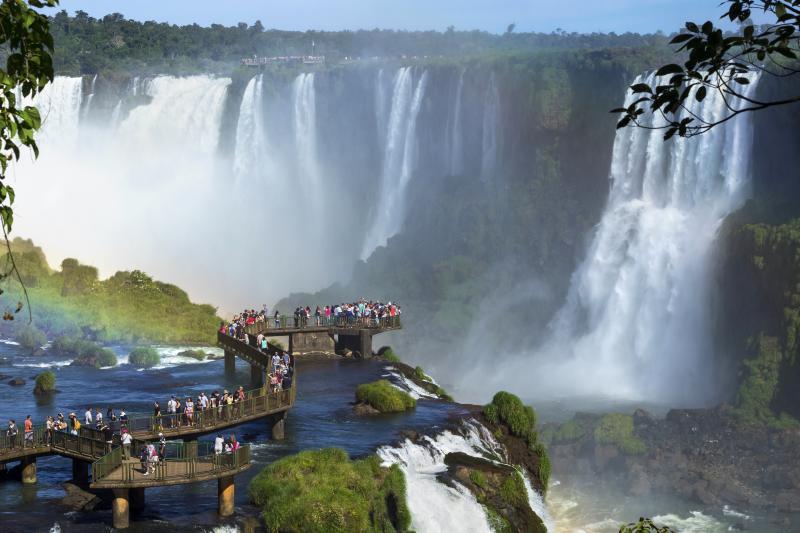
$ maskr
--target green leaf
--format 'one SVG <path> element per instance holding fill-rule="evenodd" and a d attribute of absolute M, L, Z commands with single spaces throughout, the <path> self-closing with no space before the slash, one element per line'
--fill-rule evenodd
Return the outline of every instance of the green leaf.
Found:
<path fill-rule="evenodd" d="M 672 38 L 672 39 L 669 44 L 677 44 L 690 40 L 693 36 L 694 35 L 688 34 L 679 34 Z"/>
<path fill-rule="evenodd" d="M 696 23 L 690 22 L 686 22 L 685 26 L 688 31 L 695 33 L 699 33 L 699 28 Z"/>
<path fill-rule="evenodd" d="M 643 83 L 639 83 L 631 86 L 630 88 L 633 93 L 647 93 L 652 94 L 652 90 L 650 86 L 647 84 Z"/>

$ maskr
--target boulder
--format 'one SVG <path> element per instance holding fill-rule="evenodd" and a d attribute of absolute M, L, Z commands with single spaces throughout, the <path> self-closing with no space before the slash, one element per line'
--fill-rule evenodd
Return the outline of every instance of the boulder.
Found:
<path fill-rule="evenodd" d="M 368 404 L 364 403 L 358 403 L 354 405 L 353 410 L 356 415 L 369 415 L 380 414 L 380 411 L 376 409 Z"/>
<path fill-rule="evenodd" d="M 10 380 L 9 379 L 8 384 L 12 386 L 22 386 L 26 384 L 26 381 L 22 378 L 14 378 Z"/>
<path fill-rule="evenodd" d="M 67 494 L 60 501 L 61 504 L 76 511 L 93 511 L 98 505 L 102 503 L 102 499 L 94 494 L 90 493 L 71 483 L 65 483 L 62 485 Z"/>

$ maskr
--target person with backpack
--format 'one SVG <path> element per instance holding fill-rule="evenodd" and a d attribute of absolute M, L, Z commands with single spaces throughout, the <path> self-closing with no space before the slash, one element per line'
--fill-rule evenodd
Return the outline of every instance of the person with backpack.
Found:
<path fill-rule="evenodd" d="M 163 462 L 166 458 L 166 447 L 167 445 L 165 437 L 163 433 L 159 433 L 159 451 L 158 449 L 159 460 Z"/>

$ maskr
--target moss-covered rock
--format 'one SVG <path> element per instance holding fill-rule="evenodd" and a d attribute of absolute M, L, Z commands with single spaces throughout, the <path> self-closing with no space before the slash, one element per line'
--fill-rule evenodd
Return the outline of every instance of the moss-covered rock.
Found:
<path fill-rule="evenodd" d="M 611 413 L 603 416 L 600 420 L 594 431 L 594 438 L 597 443 L 614 445 L 623 453 L 629 455 L 637 455 L 645 453 L 647 449 L 645 444 L 634 432 L 633 416 L 620 413 Z"/>
<path fill-rule="evenodd" d="M 51 371 L 44 371 L 36 376 L 33 392 L 36 395 L 42 395 L 51 393 L 55 391 L 56 378 L 54 373 Z"/>
<path fill-rule="evenodd" d="M 527 469 L 531 476 L 532 482 L 535 488 L 546 495 L 551 469 L 550 462 L 546 446 L 539 441 L 539 435 L 536 429 L 537 417 L 536 413 L 532 407 L 524 405 L 518 397 L 505 391 L 501 391 L 495 394 L 491 403 L 483 407 L 480 412 L 484 423 L 507 449 L 510 463 L 522 466 Z"/>
<path fill-rule="evenodd" d="M 128 361 L 131 365 L 143 368 L 149 368 L 160 364 L 160 355 L 153 347 L 138 347 L 130 352 Z"/>
<path fill-rule="evenodd" d="M 468 488 L 485 508 L 489 522 L 495 532 L 507 532 L 521 531 L 537 533 L 544 533 L 546 529 L 540 517 L 534 513 L 529 504 L 527 493 L 521 474 L 514 468 L 508 465 L 499 464 L 477 457 L 458 452 L 446 454 L 445 463 L 448 467 L 448 476 Z"/>
<path fill-rule="evenodd" d="M 108 348 L 104 348 L 93 342 L 83 339 L 71 337 L 60 337 L 53 342 L 52 349 L 57 353 L 75 356 L 71 365 L 80 366 L 92 366 L 98 368 L 117 366 L 117 358 L 115 353 Z"/>
<path fill-rule="evenodd" d="M 26 324 L 17 328 L 14 335 L 14 339 L 20 344 L 20 346 L 33 352 L 45 345 L 47 341 L 47 338 L 44 332 L 34 325 L 30 324 Z"/>
<path fill-rule="evenodd" d="M 343 450 L 335 448 L 318 450 L 309 450 L 284 458 L 265 467 L 250 483 L 250 499 L 262 509 L 262 517 L 268 531 L 323 533 L 334 532 L 379 532 L 384 533 L 408 531 L 411 519 L 406 502 L 405 479 L 399 467 L 383 468 L 377 455 L 352 462 Z"/>
<path fill-rule="evenodd" d="M 424 371 L 420 366 L 413 368 L 409 365 L 398 361 L 393 366 L 399 373 L 429 393 L 438 397 L 439 399 L 452 402 L 453 399 L 446 390 L 434 382 Z"/>
<path fill-rule="evenodd" d="M 177 355 L 183 357 L 191 358 L 196 360 L 201 361 L 205 360 L 208 356 L 203 350 L 197 349 L 191 349 L 189 350 L 185 350 L 178 353 Z"/>
<path fill-rule="evenodd" d="M 389 362 L 394 363 L 400 363 L 401 361 L 399 357 L 395 353 L 392 348 L 388 346 L 384 346 L 378 350 L 377 354 L 384 359 Z"/>
<path fill-rule="evenodd" d="M 582 438 L 585 434 L 585 430 L 576 420 L 572 419 L 560 425 L 556 431 L 554 432 L 552 437 L 554 441 L 560 443 L 573 442 Z"/>
<path fill-rule="evenodd" d="M 356 391 L 356 401 L 370 406 L 382 413 L 400 412 L 416 408 L 416 400 L 406 393 L 391 385 L 389 381 L 383 379 L 370 383 L 359 385 Z"/>

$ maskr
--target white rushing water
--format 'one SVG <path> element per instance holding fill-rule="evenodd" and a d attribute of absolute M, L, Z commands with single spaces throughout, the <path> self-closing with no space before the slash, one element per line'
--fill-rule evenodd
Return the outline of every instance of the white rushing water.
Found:
<path fill-rule="evenodd" d="M 720 222 L 748 198 L 752 124 L 748 116 L 741 116 L 698 137 L 663 142 L 663 131 L 630 127 L 616 132 L 610 176 L 611 186 L 608 202 L 584 260 L 574 274 L 565 304 L 554 320 L 552 337 L 540 352 L 516 364 L 537 368 L 526 388 L 540 395 L 563 396 L 566 388 L 571 394 L 602 395 L 634 400 L 648 399 L 680 404 L 709 401 L 714 399 L 709 299 L 713 245 Z M 726 114 L 724 101 L 714 91 L 701 103 L 692 101 L 690 111 L 709 120 L 717 120 Z M 758 80 L 754 76 L 746 91 L 753 92 Z M 654 83 L 652 76 L 635 80 Z M 627 97 L 627 106 L 635 96 Z"/>
<path fill-rule="evenodd" d="M 448 170 L 450 175 L 457 175 L 461 173 L 463 169 L 463 139 L 464 133 L 462 127 L 462 108 L 464 77 L 467 69 L 462 69 L 459 75 L 456 87 L 448 141 L 449 147 Z"/>
<path fill-rule="evenodd" d="M 263 86 L 263 75 L 259 74 L 250 79 L 245 89 L 240 106 L 236 135 L 236 142 L 234 156 L 234 172 L 238 179 L 245 180 L 249 179 L 249 170 L 254 166 L 262 166 L 269 152 L 264 121 L 265 117 Z"/>
<path fill-rule="evenodd" d="M 412 517 L 412 529 L 421 533 L 441 533 L 453 531 L 456 523 L 458 531 L 466 533 L 488 533 L 492 531 L 484 508 L 469 490 L 457 483 L 453 487 L 437 481 L 437 475 L 447 470 L 444 460 L 448 453 L 459 452 L 499 462 L 504 462 L 504 449 L 483 426 L 474 421 L 465 422 L 459 432 L 445 431 L 433 437 L 423 437 L 415 443 L 407 439 L 397 447 L 385 446 L 378 449 L 377 453 L 385 465 L 398 464 L 406 477 L 407 501 Z M 541 498 L 534 490 L 529 489 L 529 498 L 532 508 L 543 520 L 551 532 L 552 523 Z"/>
<path fill-rule="evenodd" d="M 423 67 L 382 67 L 369 74 L 332 80 L 325 71 L 302 73 L 289 81 L 266 73 L 255 75 L 240 88 L 231 79 L 212 75 L 136 77 L 124 82 L 101 77 L 58 77 L 36 100 L 45 122 L 38 139 L 42 155 L 35 163 L 27 154 L 23 163 L 11 169 L 18 190 L 15 233 L 44 247 L 53 267 L 69 256 L 97 266 L 104 277 L 118 270 L 138 269 L 186 289 L 194 300 L 216 302 L 226 311 L 253 304 L 252 283 L 230 280 L 261 278 L 258 298 L 268 304 L 291 292 L 316 290 L 350 277 L 354 265 L 403 229 L 411 181 L 418 175 L 468 171 L 466 164 L 478 165 L 483 154 L 481 123 L 493 124 L 496 119 L 496 90 L 473 98 L 464 71 L 454 71 L 448 82 L 449 99 L 427 98 L 428 73 Z M 425 123 L 424 139 L 441 139 L 442 146 L 419 150 L 418 120 L 428 112 L 444 120 Z M 276 260 L 276 251 L 292 250 L 292 261 Z M 478 124 L 475 133 L 465 130 L 466 124 Z M 52 220 L 57 220 L 60 232 L 52 232 Z M 420 153 L 431 159 L 421 166 Z"/>
<path fill-rule="evenodd" d="M 500 110 L 500 100 L 499 93 L 494 73 L 492 73 L 487 88 L 483 110 L 482 139 L 481 179 L 485 181 L 491 180 L 497 168 L 498 148 L 498 137 Z"/>
<path fill-rule="evenodd" d="M 377 247 L 385 245 L 388 239 L 397 233 L 404 222 L 406 189 L 416 165 L 416 123 L 424 95 L 428 77 L 427 71 L 423 72 L 414 86 L 414 70 L 411 66 L 398 69 L 394 79 L 386 138 L 384 145 L 383 169 L 378 197 L 374 205 L 374 215 L 370 217 L 369 226 L 362 249 L 361 259 L 366 259 Z"/>

